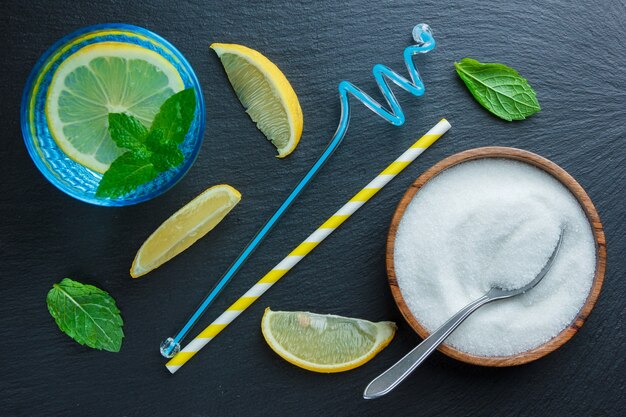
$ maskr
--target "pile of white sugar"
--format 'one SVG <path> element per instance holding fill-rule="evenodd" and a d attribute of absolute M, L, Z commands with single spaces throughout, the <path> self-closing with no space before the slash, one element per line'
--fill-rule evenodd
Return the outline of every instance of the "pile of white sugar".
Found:
<path fill-rule="evenodd" d="M 530 350 L 550 340 L 573 321 L 589 293 L 595 271 L 595 246 L 590 225 L 575 197 L 554 177 L 531 165 L 504 159 L 484 159 L 460 164 L 444 171 L 429 181 L 415 196 L 406 209 L 396 234 L 394 259 L 396 276 L 403 297 L 416 319 L 431 333 L 466 304 L 482 296 L 493 286 L 510 289 L 521 287 L 532 280 L 546 262 L 557 242 L 561 228 L 565 229 L 562 245 L 553 266 L 539 285 L 525 294 L 484 305 L 471 316 L 444 342 L 462 351 L 480 356 L 506 356 Z"/>

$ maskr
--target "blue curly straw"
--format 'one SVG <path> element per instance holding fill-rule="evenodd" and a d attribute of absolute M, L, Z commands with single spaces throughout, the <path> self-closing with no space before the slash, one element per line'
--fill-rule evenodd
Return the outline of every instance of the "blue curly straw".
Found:
<path fill-rule="evenodd" d="M 412 32 L 416 45 L 409 46 L 404 51 L 404 59 L 411 81 L 381 64 L 376 64 L 372 70 L 375 79 L 391 111 L 386 109 L 377 101 L 350 82 L 346 81 L 341 81 L 338 86 L 341 106 L 341 115 L 339 124 L 333 138 L 323 153 L 282 204 L 256 235 L 213 288 L 184 326 L 175 337 L 166 339 L 161 345 L 161 354 L 167 358 L 173 357 L 180 349 L 180 343 L 197 322 L 212 302 L 245 262 L 276 223 L 321 168 L 342 141 L 347 131 L 350 117 L 350 110 L 348 94 L 351 94 L 376 114 L 395 126 L 402 126 L 405 121 L 405 116 L 385 77 L 407 92 L 418 97 L 424 94 L 425 88 L 420 76 L 413 62 L 413 55 L 428 52 L 435 48 L 435 41 L 429 26 L 425 24 L 419 24 L 414 27 Z"/>

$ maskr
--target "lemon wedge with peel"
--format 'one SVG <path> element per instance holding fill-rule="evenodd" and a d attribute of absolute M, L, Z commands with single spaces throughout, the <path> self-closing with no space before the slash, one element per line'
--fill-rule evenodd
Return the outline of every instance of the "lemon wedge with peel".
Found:
<path fill-rule="evenodd" d="M 224 67 L 230 82 L 246 111 L 259 129 L 277 149 L 279 158 L 283 158 L 293 152 L 301 137 L 303 126 L 303 117 L 301 108 L 296 94 L 288 80 L 278 67 L 262 54 L 257 51 L 241 45 L 231 44 L 213 43 L 211 47 L 218 55 Z"/>
<path fill-rule="evenodd" d="M 112 112 L 133 115 L 149 128 L 163 101 L 184 88 L 184 83 L 175 67 L 166 59 L 157 53 L 141 46 L 120 42 L 100 42 L 83 47 L 62 62 L 53 75 L 46 99 L 45 110 L 50 133 L 58 145 L 68 157 L 94 171 L 104 173 L 115 159 L 124 152 L 112 140 L 108 131 L 108 114 Z"/>
<path fill-rule="evenodd" d="M 375 323 L 360 319 L 350 318 L 333 315 L 323 315 L 306 312 L 275 312 L 267 308 L 261 322 L 262 332 L 266 341 L 274 352 L 289 362 L 299 367 L 312 371 L 324 373 L 332 373 L 345 371 L 358 367 L 370 360 L 390 343 L 395 334 L 396 326 L 393 322 L 381 322 Z"/>
<path fill-rule="evenodd" d="M 137 253 L 130 270 L 130 274 L 134 278 L 144 275 L 168 261 L 186 249 L 211 230 L 234 208 L 241 198 L 241 194 L 231 186 L 222 184 L 211 187 L 199 195 L 175 213 L 157 228 L 153 234 L 145 241 Z"/>

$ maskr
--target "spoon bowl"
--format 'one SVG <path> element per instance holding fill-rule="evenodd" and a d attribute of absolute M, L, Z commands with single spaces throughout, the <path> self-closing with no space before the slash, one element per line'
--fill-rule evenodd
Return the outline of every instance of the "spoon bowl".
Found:
<path fill-rule="evenodd" d="M 561 229 L 555 248 L 548 259 L 545 264 L 535 278 L 527 284 L 519 288 L 509 290 L 497 287 L 492 287 L 486 295 L 491 301 L 508 298 L 525 293 L 535 287 L 547 274 L 557 256 L 563 242 L 564 230 Z"/>

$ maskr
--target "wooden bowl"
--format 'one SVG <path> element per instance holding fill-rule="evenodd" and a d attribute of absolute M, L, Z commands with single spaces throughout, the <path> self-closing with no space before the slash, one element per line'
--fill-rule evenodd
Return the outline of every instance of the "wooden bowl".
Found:
<path fill-rule="evenodd" d="M 461 351 L 443 343 L 438 349 L 449 357 L 475 365 L 501 367 L 519 365 L 533 361 L 544 356 L 562 346 L 581 328 L 594 306 L 599 295 L 604 280 L 606 256 L 606 243 L 603 228 L 598 214 L 592 202 L 580 184 L 564 170 L 553 162 L 533 153 L 519 149 L 504 147 L 482 147 L 461 152 L 444 159 L 422 174 L 410 187 L 400 201 L 393 217 L 387 239 L 386 261 L 389 284 L 395 301 L 403 316 L 422 339 L 428 337 L 429 333 L 417 320 L 410 311 L 399 288 L 394 268 L 394 247 L 398 226 L 406 208 L 418 191 L 431 179 L 444 170 L 464 162 L 484 158 L 502 158 L 516 160 L 530 164 L 543 170 L 559 180 L 575 197 L 583 209 L 590 223 L 596 244 L 596 266 L 594 280 L 586 300 L 575 319 L 560 333 L 544 344 L 525 352 L 508 356 L 478 356 Z"/>

